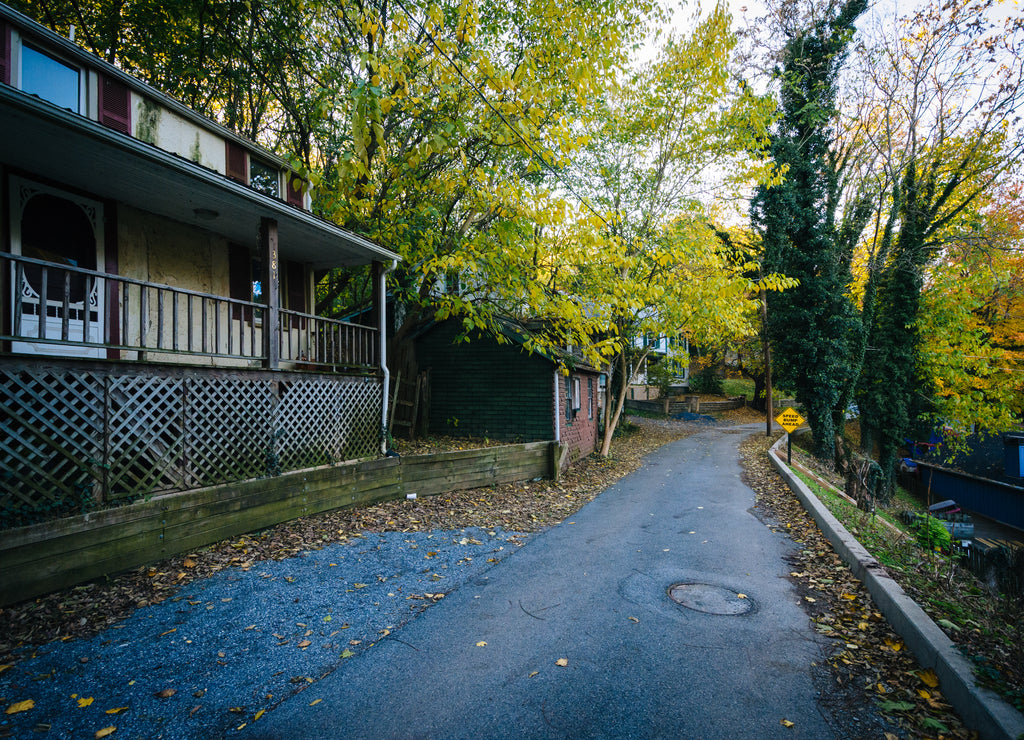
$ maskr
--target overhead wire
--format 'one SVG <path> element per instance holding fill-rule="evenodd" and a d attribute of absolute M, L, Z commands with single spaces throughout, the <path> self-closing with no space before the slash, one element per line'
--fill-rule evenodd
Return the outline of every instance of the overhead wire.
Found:
<path fill-rule="evenodd" d="M 528 139 L 499 111 L 478 86 L 470 79 L 459 65 L 440 46 L 432 33 L 412 14 L 401 0 L 394 0 L 405 14 L 424 34 L 434 48 L 475 92 L 489 110 L 497 116 L 504 124 L 532 154 L 542 167 L 548 171 L 582 204 L 608 227 L 612 226 L 602 214 L 593 207 L 587 199 L 579 194 L 567 180 L 563 178 L 559 170 L 550 164 Z M 489 75 L 480 71 L 488 80 L 493 82 Z"/>

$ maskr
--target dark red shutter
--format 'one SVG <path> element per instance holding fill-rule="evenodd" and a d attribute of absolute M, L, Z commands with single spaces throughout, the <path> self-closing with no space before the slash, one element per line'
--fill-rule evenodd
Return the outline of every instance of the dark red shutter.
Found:
<path fill-rule="evenodd" d="M 101 124 L 125 134 L 131 135 L 131 95 L 128 86 L 121 81 L 103 76 L 100 80 L 99 91 L 99 120 Z"/>
<path fill-rule="evenodd" d="M 10 32 L 10 28 L 6 23 L 0 22 L 0 82 L 6 84 L 10 84 L 10 59 L 11 55 Z"/>
<path fill-rule="evenodd" d="M 226 143 L 226 175 L 230 178 L 239 182 L 247 185 L 249 181 L 248 174 L 248 162 L 247 153 L 244 147 L 235 142 L 228 140 Z"/>
<path fill-rule="evenodd" d="M 286 201 L 290 204 L 300 208 L 305 208 L 304 196 L 306 184 L 304 180 L 293 173 L 287 172 L 286 176 L 288 185 L 287 190 Z"/>

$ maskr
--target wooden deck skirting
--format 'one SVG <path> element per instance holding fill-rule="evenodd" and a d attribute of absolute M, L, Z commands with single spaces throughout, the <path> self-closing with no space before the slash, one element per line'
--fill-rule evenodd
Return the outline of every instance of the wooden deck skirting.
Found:
<path fill-rule="evenodd" d="M 296 518 L 347 507 L 403 498 L 412 493 L 424 496 L 551 475 L 558 445 L 550 441 L 399 458 L 388 458 L 308 469 L 278 476 L 153 497 L 149 501 L 5 531 L 0 538 L 0 607 L 79 583 L 132 568 Z"/>

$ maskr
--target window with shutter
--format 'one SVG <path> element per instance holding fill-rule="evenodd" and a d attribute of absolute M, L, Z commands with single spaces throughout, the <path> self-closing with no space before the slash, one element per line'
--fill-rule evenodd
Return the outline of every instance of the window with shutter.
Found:
<path fill-rule="evenodd" d="M 0 82 L 10 85 L 11 50 L 10 35 L 10 28 L 4 23 L 0 21 Z"/>
<path fill-rule="evenodd" d="M 242 146 L 235 142 L 231 141 L 226 141 L 226 170 L 225 174 L 230 178 L 244 184 L 248 184 L 248 173 L 249 173 L 247 152 Z"/>
<path fill-rule="evenodd" d="M 123 133 L 131 135 L 131 95 L 128 86 L 121 81 L 106 77 L 102 77 L 99 87 L 99 122 L 103 125 Z"/>
<path fill-rule="evenodd" d="M 286 201 L 290 204 L 303 209 L 305 205 L 304 199 L 306 184 L 304 180 L 293 173 L 289 172 L 286 175 L 288 185 L 287 188 Z"/>

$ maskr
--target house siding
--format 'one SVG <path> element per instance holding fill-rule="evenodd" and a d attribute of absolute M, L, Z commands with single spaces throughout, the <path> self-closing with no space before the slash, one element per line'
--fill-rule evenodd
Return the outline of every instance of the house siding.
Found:
<path fill-rule="evenodd" d="M 475 338 L 468 343 L 452 345 L 460 327 L 454 321 L 435 326 L 416 341 L 417 360 L 421 370 L 429 370 L 431 391 L 429 421 L 431 432 L 465 436 L 484 436 L 498 439 L 523 441 L 550 440 L 555 436 L 552 415 L 552 364 L 544 358 L 526 353 L 514 345 L 500 345 L 492 337 Z"/>
<path fill-rule="evenodd" d="M 117 211 L 117 255 L 121 276 L 214 295 L 230 295 L 229 246 L 225 239 L 212 233 L 122 205 Z M 196 355 L 166 355 L 151 351 L 146 359 L 157 362 L 170 361 L 182 364 L 195 364 L 219 366 L 246 366 L 242 361 Z M 182 315 L 174 327 L 169 308 L 163 317 L 165 333 L 177 332 L 182 347 L 187 346 L 187 319 Z M 194 336 L 201 336 L 204 329 L 208 336 L 213 332 L 213 317 L 209 315 L 203 328 L 201 315 L 197 310 L 192 319 Z M 130 337 L 138 333 L 138 312 L 129 310 L 127 332 Z M 149 316 L 147 331 L 154 335 L 157 330 L 158 313 L 154 311 Z M 138 359 L 135 352 L 121 351 L 121 359 Z M 122 317 L 122 305 L 119 304 L 115 316 Z"/>

